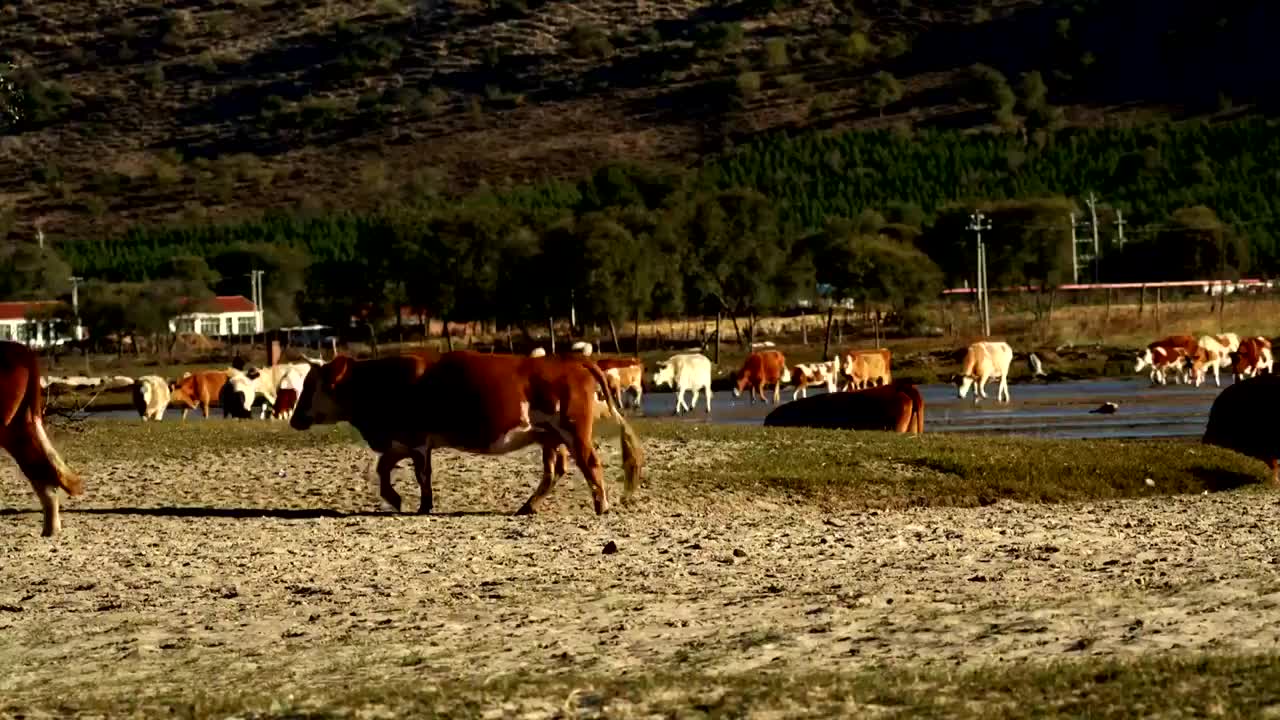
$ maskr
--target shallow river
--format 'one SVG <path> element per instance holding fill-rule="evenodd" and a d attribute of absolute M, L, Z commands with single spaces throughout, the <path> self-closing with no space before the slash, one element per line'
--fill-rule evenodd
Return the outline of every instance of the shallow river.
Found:
<path fill-rule="evenodd" d="M 995 383 L 988 385 L 989 398 L 976 407 L 971 399 L 960 400 L 953 385 L 931 384 L 919 386 L 926 400 L 926 432 L 981 432 L 1063 438 L 1135 437 L 1198 437 L 1203 433 L 1210 405 L 1220 390 L 1209 383 L 1199 389 L 1182 386 L 1151 387 L 1145 376 L 1130 379 L 1018 384 L 1010 385 L 1011 403 L 1007 406 L 995 404 Z M 713 396 L 710 423 L 761 424 L 771 405 L 752 404 L 746 395 L 738 399 L 726 390 Z M 644 397 L 643 414 L 648 417 L 667 418 L 682 422 L 708 422 L 703 400 L 693 413 L 674 418 L 675 397 L 674 393 L 649 393 Z M 1119 410 L 1111 416 L 1088 413 L 1107 401 L 1118 402 Z M 121 410 L 93 414 L 97 417 L 137 418 L 134 412 Z M 180 412 L 170 408 L 165 421 L 179 419 Z M 791 399 L 791 389 L 783 387 L 782 402 Z M 215 408 L 212 417 L 221 418 L 221 410 Z M 200 414 L 196 411 L 189 416 L 199 422 Z"/>

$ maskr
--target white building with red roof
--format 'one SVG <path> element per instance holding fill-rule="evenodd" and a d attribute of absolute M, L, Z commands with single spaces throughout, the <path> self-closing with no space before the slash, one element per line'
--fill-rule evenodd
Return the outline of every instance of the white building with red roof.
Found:
<path fill-rule="evenodd" d="M 52 319 L 59 308 L 68 306 L 60 301 L 0 301 L 0 340 L 18 341 L 37 348 L 59 345 L 83 336 L 83 330 L 78 328 L 72 334 L 65 324 Z M 213 337 L 246 336 L 264 332 L 263 314 L 251 300 L 241 295 L 215 296 L 205 311 L 182 314 L 170 320 L 170 330 L 179 333 L 193 333 Z"/>

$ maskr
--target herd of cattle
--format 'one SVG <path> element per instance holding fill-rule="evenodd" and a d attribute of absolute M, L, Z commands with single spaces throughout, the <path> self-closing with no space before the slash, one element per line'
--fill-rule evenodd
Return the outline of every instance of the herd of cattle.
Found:
<path fill-rule="evenodd" d="M 327 363 L 317 360 L 246 370 L 237 368 L 189 373 L 175 381 L 147 375 L 132 382 L 135 407 L 143 420 L 160 420 L 169 404 L 181 406 L 183 418 L 198 407 L 207 418 L 215 401 L 227 416 L 247 419 L 261 400 L 261 417 L 285 418 L 296 431 L 345 421 L 354 427 L 376 455 L 369 473 L 378 477 L 381 500 L 398 512 L 402 503 L 391 483 L 391 471 L 400 460 L 411 459 L 421 491 L 420 514 L 432 510 L 431 449 L 443 447 L 484 454 L 503 454 L 536 444 L 542 448 L 543 480 L 517 513 L 534 513 L 573 460 L 588 481 L 597 515 L 610 507 L 592 434 L 595 419 L 610 417 L 620 426 L 626 500 L 639 488 L 642 459 L 641 444 L 622 411 L 629 393 L 639 408 L 643 394 L 644 364 L 639 358 L 592 358 L 590 345 L 578 345 L 567 353 L 549 356 L 539 349 L 529 356 L 461 351 L 442 353 L 425 350 L 363 361 L 340 355 Z M 892 379 L 889 350 L 846 350 L 827 362 L 788 366 L 782 352 L 764 346 L 754 350 L 730 378 L 734 395 L 764 401 L 771 387 L 774 408 L 764 425 L 924 432 L 924 400 L 912 382 Z M 1137 373 L 1150 366 L 1152 383 L 1163 383 L 1170 372 L 1178 382 L 1202 383 L 1210 371 L 1230 368 L 1238 382 L 1215 399 L 1204 440 L 1267 461 L 1280 482 L 1280 443 L 1255 419 L 1259 409 L 1280 402 L 1280 376 L 1271 375 L 1272 353 L 1267 339 L 1224 336 L 1173 336 L 1154 342 L 1137 355 Z M 23 344 L 0 340 L 0 442 L 32 484 L 44 510 L 44 536 L 56 535 L 60 527 L 58 489 L 77 496 L 83 492 L 83 481 L 61 459 L 43 428 L 44 387 L 37 356 Z M 1006 342 L 981 341 L 967 347 L 961 373 L 953 379 L 962 399 L 973 389 L 975 403 L 986 397 L 985 385 L 998 381 L 997 402 L 1009 403 L 1008 376 L 1014 352 Z M 701 392 L 711 412 L 712 361 L 697 352 L 678 354 L 657 363 L 650 383 L 675 388 L 677 414 L 694 410 Z M 782 384 L 792 384 L 792 401 L 779 405 Z M 809 397 L 808 387 L 825 387 L 829 392 Z"/>
<path fill-rule="evenodd" d="M 1220 370 L 1230 369 L 1234 379 L 1239 380 L 1270 373 L 1274 364 L 1270 340 L 1263 337 L 1248 337 L 1241 339 L 1236 333 L 1225 333 L 1220 335 L 1204 335 L 1198 339 L 1189 335 L 1176 335 L 1165 337 L 1150 344 L 1137 355 L 1135 373 L 1148 368 L 1152 384 L 1165 385 L 1170 375 L 1176 383 L 1201 386 L 1206 379 L 1208 372 L 1212 371 L 1216 387 L 1221 385 Z"/>

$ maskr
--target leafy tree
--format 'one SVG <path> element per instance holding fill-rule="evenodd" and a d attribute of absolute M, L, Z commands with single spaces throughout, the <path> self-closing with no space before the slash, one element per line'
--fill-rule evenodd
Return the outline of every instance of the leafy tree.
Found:
<path fill-rule="evenodd" d="M 903 87 L 900 81 L 890 73 L 886 71 L 881 71 L 874 74 L 868 83 L 867 90 L 873 104 L 878 110 L 881 117 L 883 117 L 885 107 L 901 99 L 903 95 Z"/>
<path fill-rule="evenodd" d="M 22 89 L 15 81 L 16 67 L 12 64 L 0 67 L 0 131 L 6 131 L 17 126 L 22 119 L 22 109 L 25 104 L 25 99 Z"/>
<path fill-rule="evenodd" d="M 745 342 L 749 344 L 754 339 L 754 322 L 757 314 L 775 307 L 801 286 L 804 279 L 788 266 L 792 245 L 779 226 L 775 210 L 767 198 L 758 191 L 735 189 L 696 198 L 686 221 L 692 286 L 695 292 L 713 302 L 716 309 L 728 311 L 736 324 L 736 315 L 747 314 L 749 321 Z"/>
<path fill-rule="evenodd" d="M 1217 213 L 1204 205 L 1177 209 L 1172 213 L 1168 227 L 1156 236 L 1152 250 L 1159 249 L 1159 254 L 1148 252 L 1151 264 L 1168 279 L 1234 279 L 1250 268 L 1250 254 L 1247 242 L 1218 217 Z"/>
<path fill-rule="evenodd" d="M 71 268 L 53 248 L 39 246 L 36 242 L 22 241 L 7 241 L 0 244 L 0 298 L 15 299 L 53 299 L 69 294 L 71 289 Z"/>

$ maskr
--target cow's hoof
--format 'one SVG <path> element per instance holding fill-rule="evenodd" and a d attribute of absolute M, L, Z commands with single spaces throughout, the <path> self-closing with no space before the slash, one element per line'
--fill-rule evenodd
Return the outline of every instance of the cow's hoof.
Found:
<path fill-rule="evenodd" d="M 519 508 L 515 513 L 516 516 L 532 515 L 536 513 L 535 509 L 533 507 L 530 503 L 527 502 Z"/>
<path fill-rule="evenodd" d="M 422 515 L 427 515 L 431 513 L 433 508 L 431 504 L 421 504 L 418 509 L 417 514 Z"/>
<path fill-rule="evenodd" d="M 381 496 L 382 502 L 387 509 L 399 513 L 402 509 L 402 498 L 398 495 L 393 496 Z"/>

